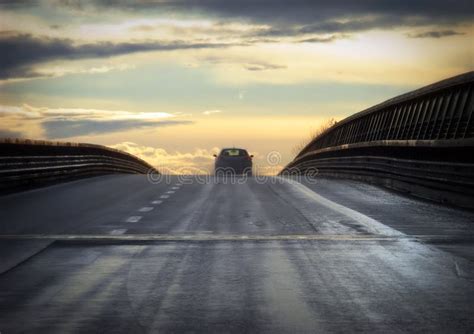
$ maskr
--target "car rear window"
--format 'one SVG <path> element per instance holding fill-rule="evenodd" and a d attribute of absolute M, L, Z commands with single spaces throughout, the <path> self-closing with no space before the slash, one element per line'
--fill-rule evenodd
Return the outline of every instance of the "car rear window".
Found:
<path fill-rule="evenodd" d="M 242 156 L 248 156 L 248 154 L 246 150 L 238 149 L 223 149 L 221 153 L 222 156 L 229 156 L 233 157 Z"/>

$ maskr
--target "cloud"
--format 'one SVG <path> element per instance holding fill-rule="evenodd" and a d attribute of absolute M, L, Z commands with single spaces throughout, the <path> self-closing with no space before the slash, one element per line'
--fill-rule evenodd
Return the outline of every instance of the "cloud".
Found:
<path fill-rule="evenodd" d="M 204 111 L 203 114 L 207 116 L 211 115 L 212 114 L 220 113 L 223 111 L 219 110 L 206 110 L 208 111 Z"/>
<path fill-rule="evenodd" d="M 317 33 L 351 33 L 379 28 L 390 28 L 395 26 L 410 25 L 417 25 L 425 23 L 424 18 L 419 18 L 415 20 L 411 18 L 397 18 L 390 16 L 378 16 L 376 17 L 352 18 L 348 20 L 331 20 L 313 23 L 302 27 L 297 31 L 302 34 Z"/>
<path fill-rule="evenodd" d="M 317 34 L 316 36 L 310 37 L 301 42 L 329 42 L 350 37 L 354 33 L 377 29 L 387 29 L 413 27 L 431 26 L 434 22 L 431 19 L 422 15 L 415 16 L 398 16 L 389 14 L 384 15 L 368 16 L 345 18 L 330 18 L 312 23 L 300 25 L 297 24 L 275 28 L 271 26 L 268 28 L 256 31 L 253 36 L 272 37 L 298 37 Z M 440 37 L 461 34 L 452 30 L 446 30 L 442 31 L 432 31 L 422 34 L 416 34 L 415 37 Z M 440 23 L 448 23 L 446 20 Z"/>
<path fill-rule="evenodd" d="M 178 151 L 172 152 L 166 150 L 162 148 L 140 145 L 133 142 L 124 142 L 113 145 L 110 145 L 110 147 L 124 151 L 134 155 L 146 161 L 155 167 L 163 174 L 193 174 L 197 175 L 212 174 L 215 160 L 212 154 L 218 154 L 220 150 L 218 147 L 208 148 L 196 148 L 192 151 L 188 152 L 182 152 Z M 254 161 L 254 171 L 260 175 L 275 175 L 283 169 L 283 164 L 268 165 L 268 160 L 267 155 L 262 155 L 257 152 L 252 152 L 255 156 Z"/>
<path fill-rule="evenodd" d="M 284 65 L 268 64 L 261 63 L 257 63 L 255 64 L 245 64 L 244 67 L 246 70 L 251 71 L 264 71 L 269 70 L 284 69 L 288 67 Z"/>
<path fill-rule="evenodd" d="M 277 26 L 271 26 L 254 32 L 253 36 L 268 37 L 299 37 L 314 34 L 318 34 L 317 38 L 325 39 L 325 41 L 332 41 L 337 38 L 347 38 L 349 34 L 378 28 L 392 28 L 398 26 L 410 25 L 415 26 L 426 24 L 425 19 L 420 17 L 416 19 L 410 18 L 397 18 L 390 16 L 365 16 L 360 18 L 356 17 L 346 18 L 329 18 L 314 22 L 289 24 Z M 332 38 L 327 38 L 326 34 L 333 34 Z"/>
<path fill-rule="evenodd" d="M 3 117 L 10 117 L 22 119 L 38 119 L 42 117 L 42 115 L 40 111 L 25 104 L 26 105 L 20 106 L 0 105 L 0 118 Z"/>
<path fill-rule="evenodd" d="M 360 0 L 356 1 L 336 0 L 297 0 L 290 3 L 286 0 L 271 0 L 263 1 L 247 0 L 233 1 L 171 0 L 167 1 L 145 0 L 141 1 L 123 0 L 110 1 L 106 0 L 95 0 L 78 2 L 72 1 L 56 1 L 60 4 L 84 11 L 98 10 L 94 7 L 119 9 L 130 12 L 143 12 L 152 13 L 173 12 L 210 14 L 225 18 L 238 18 L 257 22 L 291 24 L 305 24 L 330 20 L 336 18 L 346 18 L 362 16 L 391 16 L 400 18 L 407 17 L 422 17 L 438 21 L 469 21 L 473 15 L 472 4 L 471 0 L 459 0 L 454 3 L 443 0 L 412 0 L 408 5 L 405 1 L 382 0 Z"/>
<path fill-rule="evenodd" d="M 164 149 L 140 145 L 133 142 L 123 142 L 118 144 L 109 146 L 124 151 L 141 158 L 159 169 L 164 174 L 209 174 L 212 170 L 214 159 L 213 154 L 219 153 L 219 149 L 216 147 L 209 149 L 197 148 L 192 152 L 169 152 Z"/>
<path fill-rule="evenodd" d="M 459 32 L 452 30 L 443 30 L 439 31 L 429 31 L 418 33 L 408 34 L 407 36 L 410 38 L 440 38 L 458 35 L 463 35 L 466 33 Z"/>
<path fill-rule="evenodd" d="M 83 119 L 100 121 L 103 120 L 153 120 L 169 118 L 178 116 L 178 114 L 174 114 L 163 112 L 134 112 L 119 110 L 108 110 L 79 108 L 59 108 L 37 107 L 31 106 L 27 104 L 20 106 L 0 105 L 0 116 L 16 116 L 21 118 L 36 119 L 50 119 L 73 120 Z"/>
<path fill-rule="evenodd" d="M 244 57 L 240 56 L 240 57 L 233 56 L 228 57 L 218 56 L 207 56 L 200 59 L 208 63 L 217 65 L 222 64 L 238 64 L 242 66 L 245 70 L 252 71 L 259 71 L 272 70 L 285 69 L 288 67 L 285 65 L 275 64 L 266 62 L 264 61 L 260 61 L 256 62 L 254 57 L 250 57 L 246 56 Z"/>
<path fill-rule="evenodd" d="M 136 129 L 161 127 L 192 124 L 193 122 L 187 120 L 179 119 L 184 115 L 173 114 L 162 112 L 135 112 L 115 110 L 107 110 L 76 108 L 39 108 L 25 104 L 22 106 L 12 106 L 0 105 L 0 119 L 4 122 L 8 120 L 13 120 L 19 122 L 23 125 L 32 124 L 38 124 L 44 132 L 45 136 L 50 139 L 65 138 L 94 134 L 99 134 Z"/>
<path fill-rule="evenodd" d="M 155 16 L 159 18 L 166 14 L 166 18 L 187 17 L 193 19 L 206 17 L 219 22 L 215 24 L 197 24 L 175 25 L 177 36 L 184 36 L 190 33 L 207 33 L 211 35 L 222 34 L 235 37 L 239 36 L 247 38 L 262 36 L 272 37 L 299 36 L 315 33 L 319 34 L 352 33 L 366 30 L 417 27 L 421 26 L 470 24 L 474 17 L 474 11 L 470 0 L 458 0 L 454 3 L 443 0 L 414 0 L 409 3 L 391 0 L 360 0 L 356 1 L 336 0 L 297 0 L 290 3 L 286 0 L 268 0 L 264 1 L 246 0 L 233 1 L 197 0 L 170 0 L 166 1 L 146 0 L 141 1 L 123 0 L 110 1 L 106 0 L 72 1 L 63 0 L 49 1 L 23 1 L 30 6 L 38 6 L 45 10 L 53 4 L 55 8 L 66 7 L 73 10 L 68 15 L 86 14 L 88 18 L 110 9 L 118 15 L 136 15 L 147 14 L 147 18 Z M 130 31 L 145 32 L 156 32 L 164 25 L 172 23 L 173 19 L 157 21 L 147 19 L 128 27 Z M 18 11 L 28 6 L 17 6 Z M 232 25 L 233 21 L 241 24 Z M 246 40 L 251 43 L 256 41 Z"/>
<path fill-rule="evenodd" d="M 156 27 L 152 25 L 146 24 L 142 24 L 140 25 L 134 26 L 130 28 L 130 30 L 135 31 L 148 32 L 156 30 Z"/>
<path fill-rule="evenodd" d="M 139 52 L 156 51 L 166 51 L 192 49 L 221 48 L 230 46 L 230 44 L 222 43 L 196 43 L 179 41 L 167 42 L 152 41 L 138 42 L 138 41 L 119 43 L 101 42 L 82 44 L 78 44 L 69 39 L 65 39 L 34 36 L 30 34 L 24 34 L 12 32 L 0 33 L 0 79 L 34 77 L 42 76 L 43 74 L 35 70 L 32 66 L 39 63 L 57 60 L 72 60 L 92 58 L 104 58 Z"/>
<path fill-rule="evenodd" d="M 0 138 L 19 138 L 23 137 L 23 133 L 19 131 L 14 131 L 6 129 L 0 129 Z"/>
<path fill-rule="evenodd" d="M 81 66 L 54 66 L 47 68 L 42 68 L 41 71 L 36 71 L 33 76 L 28 77 L 18 78 L 17 80 L 23 80 L 28 78 L 43 77 L 58 77 L 63 76 L 69 74 L 90 74 L 105 73 L 113 71 L 123 71 L 136 68 L 136 65 L 122 64 L 107 65 L 87 67 Z"/>
<path fill-rule="evenodd" d="M 191 124 L 191 121 L 168 120 L 166 121 L 151 121 L 129 120 L 104 120 L 100 121 L 92 120 L 47 120 L 42 122 L 42 124 L 48 138 L 56 139 L 57 138 L 65 138 L 95 134 L 99 134 L 122 131 L 133 129 L 138 129 L 154 127 L 154 128 L 167 126 Z"/>
<path fill-rule="evenodd" d="M 315 37 L 299 40 L 296 42 L 301 43 L 327 43 L 332 42 L 339 39 L 348 38 L 348 35 L 330 35 L 332 36 L 319 37 Z"/>

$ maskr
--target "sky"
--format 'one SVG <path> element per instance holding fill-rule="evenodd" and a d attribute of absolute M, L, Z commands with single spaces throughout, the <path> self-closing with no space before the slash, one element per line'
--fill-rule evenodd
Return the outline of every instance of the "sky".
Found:
<path fill-rule="evenodd" d="M 224 147 L 243 147 L 255 156 L 254 164 L 262 174 L 276 173 L 296 155 L 295 149 L 330 118 L 338 120 L 407 91 L 474 69 L 474 6 L 471 1 L 422 0 L 402 1 L 383 0 L 333 1 L 244 0 L 240 1 L 190 0 L 122 1 L 0 0 L 0 136 L 100 144 L 124 150 L 142 158 L 166 173 L 207 173 L 213 164 L 212 155 Z"/>

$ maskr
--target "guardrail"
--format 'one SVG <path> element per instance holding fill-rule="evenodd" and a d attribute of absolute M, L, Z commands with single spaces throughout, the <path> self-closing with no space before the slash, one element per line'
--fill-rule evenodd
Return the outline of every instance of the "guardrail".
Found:
<path fill-rule="evenodd" d="M 344 119 L 310 142 L 280 174 L 297 174 L 306 173 L 309 169 L 321 175 L 357 179 L 376 183 L 390 188 L 407 192 L 417 196 L 474 209 L 474 72 L 469 72 L 428 86 L 394 98 Z"/>
<path fill-rule="evenodd" d="M 144 161 L 128 153 L 98 145 L 63 142 L 56 142 L 6 138 L 8 139 L 0 139 L 0 192 L 5 193 L 33 187 L 51 184 L 69 180 L 100 175 L 118 173 L 136 174 L 159 173 L 153 167 Z"/>

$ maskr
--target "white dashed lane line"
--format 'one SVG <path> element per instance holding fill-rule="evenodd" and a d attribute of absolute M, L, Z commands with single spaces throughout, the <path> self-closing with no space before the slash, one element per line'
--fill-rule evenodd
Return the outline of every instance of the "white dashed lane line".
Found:
<path fill-rule="evenodd" d="M 113 235 L 122 235 L 128 230 L 126 229 L 115 229 L 111 231 L 110 234 Z"/>
<path fill-rule="evenodd" d="M 153 210 L 155 208 L 153 207 L 143 207 L 138 210 L 140 212 L 148 212 Z"/>
<path fill-rule="evenodd" d="M 170 188 L 173 190 L 166 191 L 165 194 L 160 196 L 159 198 L 162 199 L 166 199 L 170 198 L 170 194 L 174 194 L 176 190 L 179 190 L 182 185 L 181 183 L 177 183 L 172 187 Z M 134 223 L 139 222 L 142 218 L 142 216 L 131 216 L 126 219 L 127 224 L 128 223 Z M 126 229 L 115 229 L 110 232 L 111 235 L 119 235 L 123 234 L 128 230 Z M 155 208 L 152 206 L 148 206 L 138 209 L 139 212 L 143 212 L 143 213 L 152 211 Z M 155 200 L 150 202 L 152 203 L 150 204 L 157 205 L 162 204 L 164 200 Z"/>
<path fill-rule="evenodd" d="M 129 217 L 126 221 L 128 223 L 135 223 L 141 220 L 142 216 L 133 216 Z"/>

